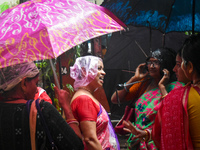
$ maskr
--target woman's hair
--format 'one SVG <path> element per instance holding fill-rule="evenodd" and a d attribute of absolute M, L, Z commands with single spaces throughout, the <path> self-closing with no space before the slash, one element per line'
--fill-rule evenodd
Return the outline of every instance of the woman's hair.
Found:
<path fill-rule="evenodd" d="M 196 34 L 198 35 L 192 35 L 188 38 L 185 41 L 183 45 L 182 52 L 182 57 L 184 61 L 184 63 L 186 63 L 190 61 L 193 65 L 199 75 L 200 75 L 200 34 Z"/>
<path fill-rule="evenodd" d="M 182 55 L 182 48 L 177 51 L 177 55 L 181 57 Z"/>
<path fill-rule="evenodd" d="M 173 49 L 167 48 L 159 48 L 155 50 L 156 51 L 151 52 L 148 58 L 147 57 L 147 61 L 151 58 L 159 59 L 158 60 L 160 63 L 160 67 L 161 71 L 160 69 L 161 74 L 163 74 L 163 71 L 161 70 L 166 69 L 170 72 L 170 77 L 172 77 L 174 73 L 173 70 L 174 67 L 176 63 L 176 53 Z"/>

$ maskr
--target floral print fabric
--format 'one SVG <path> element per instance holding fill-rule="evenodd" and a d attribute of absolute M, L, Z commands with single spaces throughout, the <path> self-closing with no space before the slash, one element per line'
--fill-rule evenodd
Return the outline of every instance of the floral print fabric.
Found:
<path fill-rule="evenodd" d="M 141 130 L 148 129 L 152 129 L 152 126 L 154 122 L 157 112 L 159 108 L 160 103 L 162 99 L 161 98 L 161 93 L 158 87 L 150 91 L 146 92 L 141 96 L 138 99 L 135 104 L 135 116 L 136 116 L 135 121 L 133 124 L 139 129 L 143 129 Z M 135 143 L 131 139 L 134 135 L 131 134 L 127 142 L 128 142 L 128 149 L 136 149 L 145 150 L 149 149 L 151 150 L 155 150 L 157 149 L 153 141 L 151 140 L 148 142 L 140 142 L 138 147 L 133 147 L 131 146 Z M 173 89 L 183 86 L 183 84 L 179 82 L 173 82 L 166 86 L 167 93 L 168 92 L 169 92 Z"/>

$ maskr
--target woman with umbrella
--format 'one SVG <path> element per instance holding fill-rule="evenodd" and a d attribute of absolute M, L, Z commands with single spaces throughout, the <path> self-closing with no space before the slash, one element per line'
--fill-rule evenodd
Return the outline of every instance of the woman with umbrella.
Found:
<path fill-rule="evenodd" d="M 183 83 L 176 82 L 172 82 L 174 73 L 173 72 L 173 68 L 175 65 L 175 58 L 176 54 L 173 50 L 166 48 L 159 48 L 151 53 L 147 59 L 146 64 L 140 64 L 136 70 L 135 74 L 128 82 L 124 84 L 124 89 L 118 91 L 118 98 L 115 92 L 112 96 L 111 99 L 113 103 L 118 103 L 118 99 L 119 97 L 120 102 L 126 101 L 130 100 L 135 101 L 135 122 L 132 122 L 138 130 L 142 132 L 140 137 L 137 132 L 132 132 L 132 133 L 128 140 L 129 149 L 156 149 L 154 142 L 148 138 L 146 138 L 149 134 L 152 128 L 161 100 L 165 97 L 168 92 L 175 88 L 181 87 Z M 142 81 L 134 85 L 128 84 L 137 81 Z M 148 71 L 149 72 L 145 71 L 146 66 Z"/>
<path fill-rule="evenodd" d="M 79 128 L 77 124 L 71 111 L 70 104 L 69 94 L 63 90 L 59 90 L 55 86 L 55 90 L 58 95 L 59 102 L 62 107 L 66 117 L 69 120 L 73 120 L 73 122 L 67 123 L 62 117 L 59 113 L 54 106 L 49 103 L 44 101 L 40 101 L 41 112 L 34 107 L 34 102 L 28 100 L 33 100 L 35 95 L 37 91 L 37 85 L 39 78 L 39 70 L 33 62 L 28 63 L 24 63 L 15 65 L 0 69 L 0 119 L 1 117 L 0 126 L 0 149 L 3 150 L 22 150 L 49 149 L 53 149 L 51 144 L 48 140 L 49 135 L 51 135 L 51 141 L 53 141 L 55 145 L 53 145 L 59 149 L 74 149 L 78 150 L 83 149 L 83 145 Z M 48 126 L 44 126 L 43 121 L 41 124 L 42 119 L 42 115 L 47 125 Z M 43 114 L 37 116 L 37 111 Z M 32 114 L 35 114 L 35 122 L 32 115 Z M 48 132 L 44 130 L 48 128 Z M 30 116 L 29 113 L 29 109 L 30 107 Z M 30 101 L 31 105 L 28 105 Z"/>

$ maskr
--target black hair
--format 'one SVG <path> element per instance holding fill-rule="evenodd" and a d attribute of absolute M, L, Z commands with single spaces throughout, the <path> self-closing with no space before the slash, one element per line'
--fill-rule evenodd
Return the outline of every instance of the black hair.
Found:
<path fill-rule="evenodd" d="M 199 75 L 200 75 L 200 34 L 194 34 L 196 35 L 191 35 L 190 37 L 186 39 L 183 45 L 182 52 L 182 57 L 185 62 L 186 63 L 190 61 L 191 62 Z"/>
<path fill-rule="evenodd" d="M 174 76 L 174 74 L 173 69 L 176 63 L 176 51 L 170 48 L 159 48 L 157 49 L 150 53 L 150 54 L 146 61 L 147 61 L 151 58 L 155 58 L 158 59 L 159 63 L 160 61 L 160 70 L 162 76 L 163 74 L 163 69 L 167 69 L 170 73 L 170 77 Z"/>
<path fill-rule="evenodd" d="M 177 51 L 177 55 L 181 57 L 182 55 L 182 48 Z"/>

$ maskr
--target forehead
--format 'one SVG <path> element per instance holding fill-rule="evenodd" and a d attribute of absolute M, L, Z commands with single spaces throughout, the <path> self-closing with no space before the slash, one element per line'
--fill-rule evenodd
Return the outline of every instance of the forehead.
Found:
<path fill-rule="evenodd" d="M 103 66 L 103 62 L 100 60 L 99 59 L 98 64 L 99 66 Z"/>
<path fill-rule="evenodd" d="M 151 61 L 158 61 L 158 59 L 152 57 L 148 60 Z"/>
<path fill-rule="evenodd" d="M 176 61 L 178 62 L 182 62 L 182 58 L 178 55 L 176 57 Z"/>

